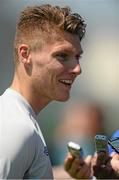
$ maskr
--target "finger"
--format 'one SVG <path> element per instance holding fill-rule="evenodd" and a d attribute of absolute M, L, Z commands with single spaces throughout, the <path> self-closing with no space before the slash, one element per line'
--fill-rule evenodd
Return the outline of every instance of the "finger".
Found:
<path fill-rule="evenodd" d="M 112 158 L 110 162 L 110 163 L 112 167 L 115 171 L 119 171 L 119 160 Z"/>
<path fill-rule="evenodd" d="M 74 159 L 72 155 L 69 153 L 68 153 L 67 157 L 64 162 L 64 169 L 67 171 L 70 169 Z"/>
<path fill-rule="evenodd" d="M 82 168 L 82 164 L 81 166 L 82 162 L 82 161 L 79 160 L 81 159 L 76 159 L 78 158 L 74 159 L 73 163 L 71 165 L 69 171 L 68 169 L 69 174 L 73 177 L 77 177 L 76 176 L 77 171 L 81 170 L 79 169 Z M 84 162 L 83 161 L 83 163 L 84 163 Z"/>
<path fill-rule="evenodd" d="M 92 158 L 92 157 L 93 156 L 89 155 L 84 159 L 86 160 L 84 160 L 87 165 L 90 166 L 91 166 Z"/>
<path fill-rule="evenodd" d="M 68 171 L 71 176 L 75 178 L 76 178 L 80 179 L 78 178 L 85 179 L 89 179 L 90 176 L 91 178 L 91 158 L 93 157 L 89 156 L 84 160 L 86 161 L 82 161 L 82 159 L 78 160 L 80 159 L 75 159 L 74 162 L 73 162 L 71 167 L 69 171 Z"/>
<path fill-rule="evenodd" d="M 89 179 L 91 176 L 91 168 L 89 166 L 86 165 L 82 166 L 82 167 L 78 172 L 77 170 L 76 178 L 81 179 Z"/>
<path fill-rule="evenodd" d="M 97 155 L 95 155 L 92 157 L 91 164 L 93 166 L 95 166 L 97 163 Z"/>

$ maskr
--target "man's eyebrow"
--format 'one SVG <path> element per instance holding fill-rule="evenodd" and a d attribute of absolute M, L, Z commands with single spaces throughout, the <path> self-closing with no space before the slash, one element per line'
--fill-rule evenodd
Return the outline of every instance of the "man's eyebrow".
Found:
<path fill-rule="evenodd" d="M 64 48 L 62 49 L 58 49 L 57 52 L 61 52 L 72 53 L 74 51 L 71 49 Z M 83 50 L 82 49 L 76 53 L 80 55 L 83 54 Z"/>

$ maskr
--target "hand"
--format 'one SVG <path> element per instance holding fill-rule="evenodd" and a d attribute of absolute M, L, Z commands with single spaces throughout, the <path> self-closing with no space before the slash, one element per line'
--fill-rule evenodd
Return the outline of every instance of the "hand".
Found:
<path fill-rule="evenodd" d="M 68 172 L 70 176 L 76 179 L 90 179 L 91 177 L 91 161 L 92 157 L 91 156 L 87 156 L 84 161 L 82 158 L 75 158 L 69 153 L 64 163 L 64 167 L 67 172 Z"/>
<path fill-rule="evenodd" d="M 119 177 L 115 172 L 114 168 L 115 160 L 117 157 L 110 156 L 106 153 L 105 152 L 101 152 L 97 154 L 96 154 L 93 159 L 92 164 L 93 168 L 93 172 L 94 176 L 98 179 L 118 179 Z"/>
<path fill-rule="evenodd" d="M 119 177 L 119 154 L 115 153 L 112 153 L 111 156 L 112 157 L 110 163 L 117 176 Z"/>

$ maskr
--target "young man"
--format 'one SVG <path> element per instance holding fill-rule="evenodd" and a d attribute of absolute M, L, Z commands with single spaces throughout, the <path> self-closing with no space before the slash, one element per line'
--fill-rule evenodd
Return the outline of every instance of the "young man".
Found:
<path fill-rule="evenodd" d="M 85 33 L 85 26 L 84 21 L 79 14 L 72 14 L 69 8 L 61 8 L 57 6 L 45 5 L 28 7 L 21 14 L 16 30 L 16 34 L 14 43 L 15 55 L 15 71 L 13 81 L 11 85 L 0 98 L 0 178 L 7 179 L 51 179 L 53 178 L 51 166 L 45 142 L 43 136 L 36 120 L 37 118 L 37 114 L 49 103 L 54 100 L 61 101 L 65 101 L 69 99 L 70 94 L 70 90 L 76 77 L 81 73 L 81 69 L 79 61 L 81 57 L 82 51 L 80 42 Z"/>

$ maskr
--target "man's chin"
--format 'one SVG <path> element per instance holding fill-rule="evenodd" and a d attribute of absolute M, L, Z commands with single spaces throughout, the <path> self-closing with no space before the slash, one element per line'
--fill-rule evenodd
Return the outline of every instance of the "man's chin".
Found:
<path fill-rule="evenodd" d="M 69 100 L 70 96 L 69 95 L 67 96 L 61 97 L 56 99 L 56 101 L 64 102 Z"/>

